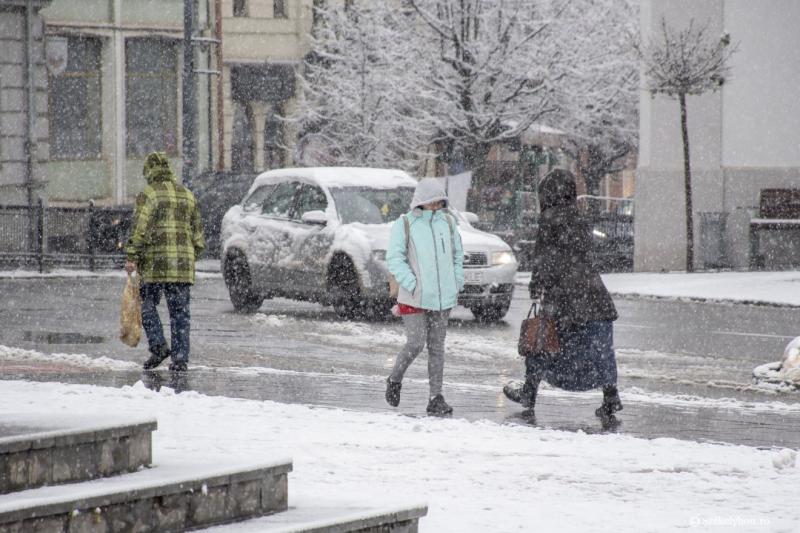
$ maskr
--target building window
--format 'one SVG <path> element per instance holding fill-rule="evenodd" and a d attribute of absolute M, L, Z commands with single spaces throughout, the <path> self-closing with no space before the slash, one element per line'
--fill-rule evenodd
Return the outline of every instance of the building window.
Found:
<path fill-rule="evenodd" d="M 174 41 L 163 39 L 128 39 L 125 44 L 126 54 L 126 101 L 127 155 L 133 157 L 142 157 L 153 151 L 164 151 L 171 155 L 177 155 L 178 123 L 177 46 Z"/>
<path fill-rule="evenodd" d="M 285 0 L 274 0 L 273 5 L 273 18 L 286 18 L 288 17 L 286 9 L 286 4 Z"/>
<path fill-rule="evenodd" d="M 255 123 L 251 107 L 238 102 L 234 102 L 234 114 L 232 148 L 232 163 L 231 168 L 233 172 L 246 173 L 250 173 L 254 172 L 255 166 L 255 144 L 254 127 Z"/>
<path fill-rule="evenodd" d="M 60 160 L 69 159 L 95 159 L 100 157 L 102 137 L 101 112 L 102 108 L 101 93 L 101 57 L 102 43 L 100 39 L 85 37 L 69 37 L 53 38 L 53 47 L 59 49 L 61 63 L 53 68 L 49 77 L 49 138 L 51 158 Z"/>
<path fill-rule="evenodd" d="M 278 168 L 285 166 L 285 152 L 284 125 L 278 116 L 278 109 L 273 109 L 268 114 L 265 120 L 264 129 L 264 168 L 268 170 Z"/>
<path fill-rule="evenodd" d="M 233 0 L 233 17 L 248 17 L 248 4 L 247 0 Z"/>

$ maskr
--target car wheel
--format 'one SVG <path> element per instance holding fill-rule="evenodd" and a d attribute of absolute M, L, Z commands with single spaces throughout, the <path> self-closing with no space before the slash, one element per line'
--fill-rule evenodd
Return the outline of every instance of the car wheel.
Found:
<path fill-rule="evenodd" d="M 332 302 L 334 310 L 339 317 L 350 320 L 355 319 L 362 319 L 367 317 L 368 306 L 361 294 L 355 267 L 350 259 L 346 257 L 340 256 L 334 258 L 329 268 L 328 279 L 328 285 L 332 295 Z"/>
<path fill-rule="evenodd" d="M 227 287 L 229 292 L 230 299 L 234 307 L 235 311 L 242 313 L 252 313 L 258 310 L 265 299 L 253 290 L 249 266 L 245 257 L 240 253 L 231 253 L 226 257 L 223 275 Z"/>
<path fill-rule="evenodd" d="M 372 300 L 367 303 L 365 312 L 367 320 L 378 321 L 385 321 L 390 315 L 390 310 L 394 303 L 393 301 L 387 300 Z"/>
<path fill-rule="evenodd" d="M 496 303 L 478 304 L 470 308 L 471 311 L 476 320 L 480 322 L 494 322 L 503 318 L 509 310 L 510 302 L 504 303 Z"/>

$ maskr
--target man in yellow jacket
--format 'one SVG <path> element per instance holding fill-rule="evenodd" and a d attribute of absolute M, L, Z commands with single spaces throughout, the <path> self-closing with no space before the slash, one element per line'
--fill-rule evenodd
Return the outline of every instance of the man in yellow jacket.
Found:
<path fill-rule="evenodd" d="M 147 155 L 143 171 L 148 186 L 137 196 L 133 230 L 126 248 L 127 258 L 125 268 L 127 272 L 138 271 L 141 277 L 142 324 L 146 334 L 151 355 L 142 367 L 146 370 L 155 368 L 168 357 L 173 358 L 169 370 L 184 371 L 188 369 L 190 326 L 190 288 L 195 278 L 195 260 L 205 248 L 201 219 L 195 198 L 191 191 L 177 183 L 165 153 L 154 152 Z M 157 307 L 163 292 L 170 316 L 171 330 L 171 348 L 167 345 Z"/>

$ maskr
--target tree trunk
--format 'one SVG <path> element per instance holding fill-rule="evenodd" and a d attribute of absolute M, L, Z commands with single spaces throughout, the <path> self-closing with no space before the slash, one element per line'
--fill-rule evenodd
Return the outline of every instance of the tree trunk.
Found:
<path fill-rule="evenodd" d="M 681 115 L 681 124 L 684 159 L 685 193 L 686 227 L 686 272 L 694 272 L 694 252 L 693 219 L 692 192 L 689 144 L 687 122 L 687 115 L 686 96 L 684 92 L 679 95 Z"/>

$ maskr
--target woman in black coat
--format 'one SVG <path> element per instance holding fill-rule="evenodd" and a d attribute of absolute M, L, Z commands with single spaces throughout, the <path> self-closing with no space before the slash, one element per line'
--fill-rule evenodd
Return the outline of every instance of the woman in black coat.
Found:
<path fill-rule="evenodd" d="M 591 227 L 578 210 L 575 178 L 568 170 L 557 169 L 550 172 L 542 181 L 539 188 L 539 199 L 541 212 L 533 258 L 532 275 L 529 287 L 531 299 L 541 300 L 543 313 L 556 321 L 561 350 L 557 355 L 539 354 L 526 358 L 526 379 L 523 385 L 505 385 L 504 392 L 508 398 L 531 410 L 534 406 L 539 382 L 543 379 L 552 385 L 566 390 L 581 391 L 603 387 L 603 402 L 596 415 L 607 418 L 623 408 L 617 390 L 617 372 L 613 341 L 613 322 L 618 316 L 613 302 L 593 262 Z"/>

